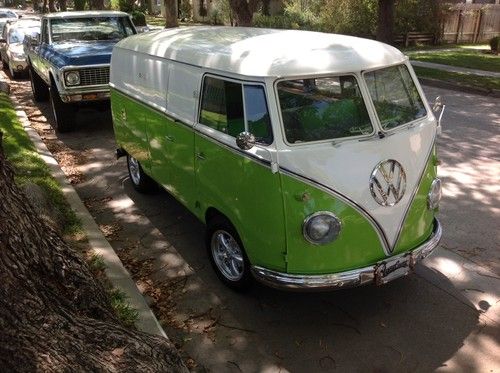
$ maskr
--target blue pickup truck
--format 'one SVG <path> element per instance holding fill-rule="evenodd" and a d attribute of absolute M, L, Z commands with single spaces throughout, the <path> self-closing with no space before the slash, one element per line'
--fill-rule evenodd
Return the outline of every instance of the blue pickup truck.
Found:
<path fill-rule="evenodd" d="M 81 103 L 109 100 L 109 86 L 110 60 L 113 46 L 120 40 L 137 32 L 128 13 L 109 11 L 83 11 L 81 12 L 65 12 L 49 14 L 42 16 L 40 34 L 26 39 L 24 48 L 26 52 L 33 95 L 35 101 L 42 101 L 50 98 L 55 120 L 55 130 L 59 132 L 69 132 L 74 125 L 77 108 Z"/>

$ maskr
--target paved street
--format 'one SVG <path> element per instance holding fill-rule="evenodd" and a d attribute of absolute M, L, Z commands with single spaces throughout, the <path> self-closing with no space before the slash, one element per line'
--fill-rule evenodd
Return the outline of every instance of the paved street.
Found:
<path fill-rule="evenodd" d="M 442 371 L 465 372 L 500 372 L 500 193 L 500 99 L 433 88 L 425 88 L 429 100 L 440 94 L 447 105 L 439 147 L 442 163 L 439 172 L 445 187 L 440 217 L 444 231 L 442 246 L 436 254 L 418 267 L 417 273 L 382 287 L 369 287 L 326 293 L 288 293 L 258 286 L 247 294 L 236 294 L 221 285 L 210 267 L 203 243 L 204 227 L 188 211 L 165 192 L 152 195 L 141 195 L 134 191 L 129 180 L 124 159 L 114 160 L 115 149 L 110 113 L 86 109 L 79 112 L 76 131 L 56 137 L 50 126 L 52 119 L 48 104 L 33 106 L 28 81 L 12 82 L 13 93 L 24 107 L 33 125 L 42 136 L 70 176 L 78 193 L 147 298 L 168 334 L 185 355 L 195 360 L 200 371 L 226 372 L 316 372 L 336 370 L 342 372 L 413 372 Z"/>

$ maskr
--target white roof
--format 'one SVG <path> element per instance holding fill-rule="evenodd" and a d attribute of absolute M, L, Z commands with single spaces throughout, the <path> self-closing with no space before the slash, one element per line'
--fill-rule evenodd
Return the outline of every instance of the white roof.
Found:
<path fill-rule="evenodd" d="M 405 56 L 394 47 L 372 40 L 342 35 L 305 31 L 233 27 L 193 26 L 195 27 L 177 28 L 140 34 L 129 37 L 119 42 L 116 47 L 209 68 L 249 76 L 263 77 L 296 76 L 323 73 L 336 73 L 360 71 L 405 61 Z"/>
<path fill-rule="evenodd" d="M 51 13 L 44 15 L 44 17 L 49 18 L 70 18 L 91 17 L 99 17 L 122 16 L 128 16 L 128 14 L 124 12 L 114 11 L 69 11 L 65 12 L 61 12 Z"/>

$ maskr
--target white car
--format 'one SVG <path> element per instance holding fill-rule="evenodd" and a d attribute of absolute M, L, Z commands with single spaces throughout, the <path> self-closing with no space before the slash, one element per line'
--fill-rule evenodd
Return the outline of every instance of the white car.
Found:
<path fill-rule="evenodd" d="M 0 34 L 3 30 L 3 28 L 7 21 L 12 20 L 17 20 L 19 17 L 12 9 L 0 8 Z"/>
<path fill-rule="evenodd" d="M 17 76 L 26 72 L 27 66 L 26 56 L 23 49 L 23 43 L 25 36 L 40 32 L 40 21 L 31 19 L 25 19 L 27 20 L 9 21 L 5 26 L 0 41 L 0 53 L 3 66 L 6 70 L 8 68 L 12 78 L 16 78 Z"/>

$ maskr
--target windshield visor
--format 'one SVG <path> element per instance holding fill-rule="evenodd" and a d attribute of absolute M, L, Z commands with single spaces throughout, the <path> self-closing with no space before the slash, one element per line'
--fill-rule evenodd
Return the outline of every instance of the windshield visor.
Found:
<path fill-rule="evenodd" d="M 106 40 L 110 40 L 121 39 L 133 34 L 134 32 L 129 20 L 127 17 L 86 17 L 84 18 L 71 18 L 51 19 L 51 25 L 52 41 L 57 42 L 79 40 L 85 41 Z"/>
<path fill-rule="evenodd" d="M 426 110 L 413 80 L 406 65 L 399 65 L 368 72 L 364 74 L 365 80 L 368 88 L 381 125 L 384 130 L 389 130 L 426 116 Z"/>
<path fill-rule="evenodd" d="M 373 128 L 355 76 L 349 75 L 345 76 L 325 77 L 280 81 L 277 86 L 282 118 L 287 142 L 291 144 L 337 139 L 372 134 Z"/>

